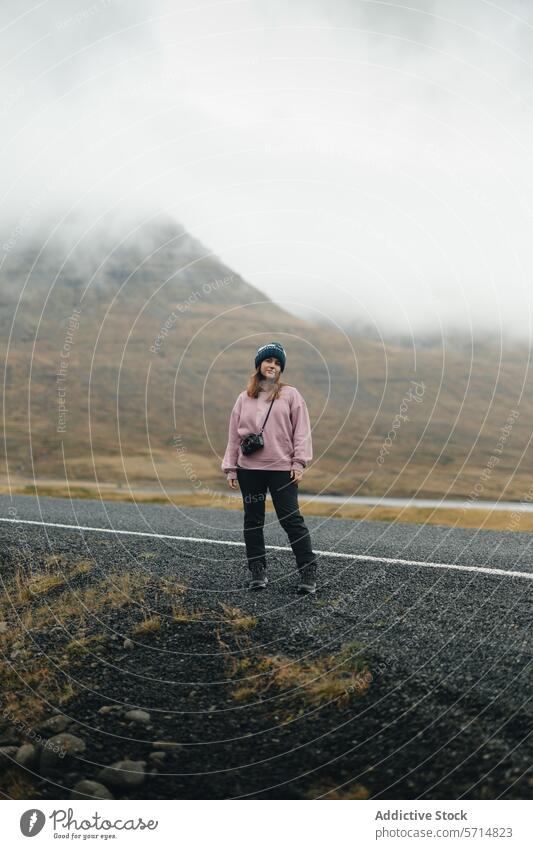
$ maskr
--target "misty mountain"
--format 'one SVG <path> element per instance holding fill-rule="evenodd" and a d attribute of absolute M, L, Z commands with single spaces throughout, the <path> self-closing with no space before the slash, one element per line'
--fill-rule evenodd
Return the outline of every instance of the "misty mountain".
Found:
<path fill-rule="evenodd" d="M 420 348 L 368 338 L 361 329 L 349 336 L 334 325 L 316 326 L 287 312 L 229 267 L 166 215 L 126 226 L 109 219 L 97 229 L 65 228 L 51 239 L 23 234 L 9 253 L 0 272 L 0 337 L 5 368 L 3 472 L 18 477 L 108 481 L 194 488 L 223 488 L 226 484 L 219 468 L 226 441 L 229 415 L 236 396 L 245 387 L 258 346 L 278 338 L 289 353 L 284 380 L 298 387 L 308 402 L 312 422 L 315 459 L 305 477 L 306 489 L 342 493 L 468 495 L 477 486 L 475 498 L 492 497 L 507 487 L 506 497 L 521 497 L 530 484 L 531 464 L 527 451 L 532 401 L 527 375 L 527 350 L 515 347 L 504 350 L 487 340 L 448 344 L 445 337 Z M 500 435 L 513 409 L 517 413 L 503 442 Z M 500 444 L 498 459 L 487 472 L 487 464 Z"/>
<path fill-rule="evenodd" d="M 5 324 L 9 306 L 17 304 L 21 298 L 24 303 L 51 302 L 64 308 L 81 303 L 92 309 L 101 302 L 140 296 L 145 299 L 150 310 L 188 299 L 198 290 L 199 296 L 207 294 L 213 303 L 238 304 L 254 290 L 187 232 L 165 215 L 118 233 L 115 229 L 107 229 L 104 223 L 83 233 L 80 228 L 66 226 L 59 233 L 48 237 L 43 233 L 40 238 L 23 235 L 6 254 L 1 270 L 1 290 L 2 320 Z M 257 297 L 264 299 L 264 295 L 257 292 Z"/>

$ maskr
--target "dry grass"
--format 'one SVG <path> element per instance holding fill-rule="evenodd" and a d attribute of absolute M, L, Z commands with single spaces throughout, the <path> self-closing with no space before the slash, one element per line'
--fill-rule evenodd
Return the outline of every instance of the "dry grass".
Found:
<path fill-rule="evenodd" d="M 207 614 L 204 610 L 185 611 L 182 606 L 172 605 L 172 620 L 176 622 L 185 623 L 199 621 L 203 621 L 203 620 Z"/>
<path fill-rule="evenodd" d="M 150 586 L 153 579 L 149 575 L 141 574 L 136 571 L 123 571 L 113 573 L 105 581 L 101 582 L 100 586 L 102 590 L 102 605 L 110 605 L 114 608 L 118 608 L 133 603 L 143 603 L 145 598 L 144 591 Z"/>
<path fill-rule="evenodd" d="M 83 636 L 70 641 L 65 647 L 65 652 L 67 657 L 72 660 L 80 657 L 84 657 L 88 652 L 91 652 L 103 643 L 105 639 L 105 635 L 101 634 L 95 634 L 97 635 Z"/>
<path fill-rule="evenodd" d="M 130 604 L 142 606 L 144 602 L 144 592 L 151 582 L 148 576 L 123 572 L 111 572 L 102 580 L 88 586 L 75 589 L 69 588 L 51 598 L 50 603 L 30 607 L 29 602 L 37 596 L 46 596 L 47 592 L 63 584 L 54 582 L 54 575 L 35 576 L 35 585 L 39 587 L 39 592 L 28 592 L 24 584 L 15 588 L 7 587 L 4 601 L 0 605 L 0 619 L 12 618 L 15 630 L 22 633 L 52 624 L 61 625 L 70 619 L 78 631 L 89 621 L 93 621 L 95 615 L 110 607 L 116 609 Z M 75 566 L 68 575 L 78 574 Z M 18 583 L 18 575 L 13 579 Z"/>
<path fill-rule="evenodd" d="M 45 595 L 58 587 L 68 585 L 70 581 L 77 576 L 91 571 L 94 567 L 94 561 L 88 560 L 82 560 L 70 566 L 61 555 L 49 555 L 44 558 L 45 568 L 39 571 L 34 567 L 27 567 L 24 563 L 16 562 L 14 576 L 5 589 L 12 604 L 19 604 L 39 595 Z"/>
<path fill-rule="evenodd" d="M 17 669 L 10 664 L 0 661 L 0 669 L 3 685 L 3 706 L 4 715 L 9 717 L 11 721 L 18 722 L 31 729 L 36 723 L 49 709 L 47 703 L 58 705 L 66 703 L 77 693 L 77 689 L 72 682 L 67 672 L 63 672 L 60 668 L 51 665 L 43 666 L 34 665 L 29 671 L 22 669 Z"/>
<path fill-rule="evenodd" d="M 149 617 L 147 617 L 133 627 L 133 633 L 136 635 L 144 635 L 155 632 L 160 630 L 161 626 L 161 618 L 157 615 Z"/>
<path fill-rule="evenodd" d="M 187 585 L 180 583 L 180 582 L 162 577 L 159 580 L 159 587 L 163 592 L 171 597 L 181 599 L 187 591 Z"/>
<path fill-rule="evenodd" d="M 344 788 L 330 790 L 326 787 L 320 786 L 313 788 L 307 795 L 308 799 L 338 800 L 363 800 L 369 798 L 369 791 L 363 785 L 357 784 L 349 785 Z"/>
<path fill-rule="evenodd" d="M 105 639 L 102 633 L 86 633 L 95 627 L 95 617 L 128 604 L 145 608 L 145 592 L 150 585 L 150 576 L 122 571 L 111 572 L 102 580 L 75 588 L 69 584 L 73 578 L 92 572 L 95 564 L 91 561 L 81 560 L 69 564 L 64 556 L 52 554 L 46 557 L 40 569 L 16 563 L 13 575 L 3 582 L 3 591 L 0 597 L 0 620 L 8 621 L 8 630 L 0 635 L 0 677 L 2 681 L 3 707 L 10 711 L 12 718 L 32 727 L 48 707 L 46 703 L 61 704 L 74 696 L 77 690 L 68 672 L 85 663 L 87 656 L 99 651 Z M 143 633 L 148 633 L 160 626 L 159 617 L 147 617 L 136 627 Z M 45 659 L 34 652 L 44 637 L 47 646 Z M 60 627 L 51 644 L 47 635 L 51 627 Z M 46 598 L 52 590 L 54 596 Z"/>
<path fill-rule="evenodd" d="M 52 568 L 60 566 L 62 562 L 62 558 L 61 555 L 55 554 L 48 554 L 43 558 L 45 563 L 47 567 L 51 567 Z"/>
<path fill-rule="evenodd" d="M 220 605 L 224 613 L 224 621 L 231 626 L 231 628 L 237 631 L 247 631 L 254 627 L 258 624 L 258 620 L 254 617 L 245 614 L 238 608 L 221 602 Z"/>
<path fill-rule="evenodd" d="M 11 800 L 31 799 L 40 797 L 40 792 L 36 790 L 27 773 L 19 768 L 11 767 L 5 771 L 2 777 L 2 785 L 0 789 L 0 798 Z"/>
<path fill-rule="evenodd" d="M 250 641 L 246 647 L 249 656 L 239 659 L 229 650 L 229 646 L 218 633 L 218 641 L 225 655 L 229 677 L 238 679 L 232 693 L 233 698 L 238 702 L 266 696 L 273 690 L 280 694 L 292 708 L 300 709 L 296 714 L 285 711 L 281 725 L 291 721 L 307 707 L 334 703 L 339 706 L 345 706 L 354 698 L 362 697 L 369 689 L 372 679 L 372 675 L 365 660 L 360 657 L 360 645 L 353 643 L 344 644 L 339 651 L 326 656 L 295 660 L 280 654 L 257 657 L 250 656 Z"/>
<path fill-rule="evenodd" d="M 91 571 L 93 564 L 85 560 L 68 567 L 61 567 L 65 570 L 59 576 L 51 572 L 29 572 L 17 567 L 11 580 L 4 583 L 4 593 L 0 603 L 0 619 L 12 619 L 12 627 L 8 636 L 13 637 L 27 631 L 50 623 L 51 617 L 59 624 L 68 619 L 75 618 L 78 628 L 88 619 L 94 618 L 94 614 L 102 611 L 107 607 L 117 608 L 129 604 L 141 605 L 144 601 L 144 592 L 150 585 L 152 579 L 146 575 L 121 571 L 110 572 L 104 579 L 90 585 L 74 589 L 70 587 L 55 595 L 49 605 L 34 606 L 30 603 L 38 596 L 44 596 L 52 590 L 69 583 L 73 577 Z"/>

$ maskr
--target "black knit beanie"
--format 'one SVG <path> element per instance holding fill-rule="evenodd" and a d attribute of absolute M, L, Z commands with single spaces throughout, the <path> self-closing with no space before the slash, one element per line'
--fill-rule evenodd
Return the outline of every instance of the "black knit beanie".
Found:
<path fill-rule="evenodd" d="M 255 357 L 255 368 L 258 369 L 262 361 L 270 357 L 275 357 L 280 361 L 281 367 L 281 372 L 283 372 L 286 364 L 286 353 L 280 342 L 273 342 L 259 348 Z"/>

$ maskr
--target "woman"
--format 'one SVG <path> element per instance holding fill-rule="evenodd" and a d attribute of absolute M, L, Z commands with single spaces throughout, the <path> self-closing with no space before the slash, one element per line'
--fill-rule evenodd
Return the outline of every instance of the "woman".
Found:
<path fill-rule="evenodd" d="M 305 401 L 296 388 L 279 381 L 286 364 L 286 353 L 279 341 L 260 347 L 255 356 L 255 371 L 249 379 L 247 390 L 240 393 L 231 413 L 228 444 L 221 466 L 232 489 L 237 489 L 237 480 L 243 497 L 244 511 L 244 535 L 248 564 L 251 574 L 250 589 L 259 590 L 267 586 L 264 528 L 266 492 L 270 491 L 277 517 L 288 536 L 299 570 L 298 591 L 303 594 L 316 592 L 316 558 L 313 552 L 309 533 L 298 507 L 298 484 L 305 468 L 312 459 L 312 443 L 309 416 Z M 264 446 L 250 453 L 242 453 L 241 440 L 250 434 L 258 434 L 264 424 Z"/>

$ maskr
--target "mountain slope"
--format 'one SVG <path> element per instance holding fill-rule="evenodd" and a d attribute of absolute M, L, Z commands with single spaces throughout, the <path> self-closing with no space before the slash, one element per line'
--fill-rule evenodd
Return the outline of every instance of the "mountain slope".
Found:
<path fill-rule="evenodd" d="M 251 374 L 256 348 L 272 339 L 280 339 L 289 353 L 285 381 L 297 386 L 306 398 L 312 418 L 315 460 L 305 477 L 305 489 L 350 494 L 440 495 L 521 498 L 527 493 L 532 469 L 528 450 L 532 407 L 527 350 L 515 347 L 504 352 L 485 341 L 472 346 L 452 340 L 418 350 L 345 334 L 334 327 L 314 326 L 289 314 L 238 275 L 169 218 L 161 216 L 123 232 L 111 221 L 88 233 L 68 235 L 66 228 L 47 244 L 24 237 L 6 257 L 0 273 L 0 328 L 5 367 L 3 475 L 7 456 L 10 475 L 112 481 L 204 489 L 225 487 L 219 466 L 226 442 L 228 418 L 235 398 Z M 509 422 L 504 440 L 500 430 Z"/>

